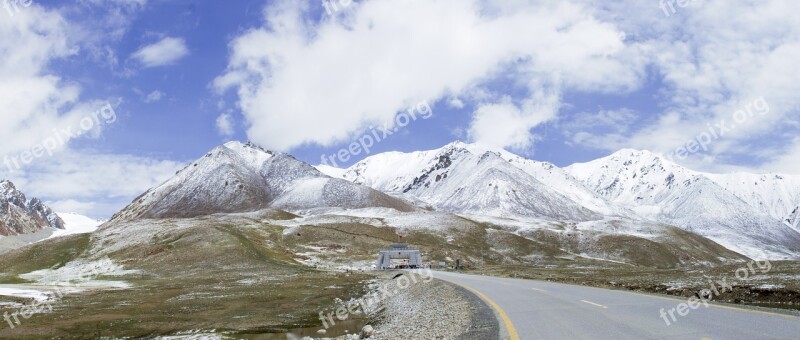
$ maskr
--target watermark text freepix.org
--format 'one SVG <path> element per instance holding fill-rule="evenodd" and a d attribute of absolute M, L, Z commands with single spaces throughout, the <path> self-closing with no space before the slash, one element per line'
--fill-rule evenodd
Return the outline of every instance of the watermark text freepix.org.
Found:
<path fill-rule="evenodd" d="M 324 7 L 328 15 L 333 15 L 340 10 L 340 5 L 343 8 L 349 7 L 354 1 L 352 0 L 322 0 L 323 7 Z M 338 4 L 339 6 L 337 6 L 337 2 Z"/>
<path fill-rule="evenodd" d="M 16 13 L 20 13 L 22 7 L 28 8 L 33 4 L 33 0 L 2 0 L 4 9 L 6 10 L 9 15 L 13 17 Z"/>
<path fill-rule="evenodd" d="M 53 129 L 51 136 L 43 140 L 28 150 L 22 152 L 15 156 L 4 155 L 3 159 L 3 163 L 10 172 L 18 170 L 34 161 L 34 160 L 46 156 L 52 156 L 57 149 L 65 145 L 72 139 L 89 132 L 102 123 L 109 124 L 116 122 L 117 116 L 111 104 L 107 103 L 98 110 L 82 118 L 79 122 L 79 130 L 73 126 L 69 126 L 64 129 Z"/>
<path fill-rule="evenodd" d="M 708 129 L 674 150 L 674 151 L 666 156 L 670 159 L 685 159 L 690 155 L 701 151 L 708 151 L 710 146 L 713 142 L 723 138 L 729 133 L 733 132 L 740 125 L 746 122 L 757 115 L 764 116 L 770 112 L 770 107 L 766 99 L 762 96 L 747 104 L 742 108 L 734 112 L 731 117 L 732 121 L 722 119 L 717 123 L 712 125 L 711 123 L 707 124 Z"/>
<path fill-rule="evenodd" d="M 665 17 L 669 17 L 673 14 L 677 14 L 677 8 L 684 8 L 688 6 L 692 3 L 698 0 L 659 0 L 659 8 L 663 10 Z"/>
<path fill-rule="evenodd" d="M 379 128 L 371 127 L 368 133 L 364 134 L 346 148 L 341 149 L 337 152 L 331 155 L 321 155 L 321 164 L 335 167 L 339 167 L 339 162 L 348 162 L 353 156 L 357 156 L 363 153 L 369 154 L 373 146 L 389 137 L 419 118 L 428 119 L 433 116 L 433 110 L 426 100 L 403 112 L 396 114 L 394 121 L 394 129 L 390 122 Z"/>
<path fill-rule="evenodd" d="M 55 284 L 55 289 L 48 292 L 46 299 L 36 299 L 33 304 L 23 306 L 10 313 L 6 310 L 3 314 L 3 318 L 8 324 L 11 330 L 22 325 L 22 320 L 30 319 L 33 315 L 41 313 L 53 311 L 52 302 L 63 298 L 65 294 L 64 288 L 73 287 L 77 285 L 67 282 Z M 113 271 L 114 265 L 112 260 L 105 258 L 87 267 L 82 268 L 74 279 L 80 282 L 88 281 Z"/>
<path fill-rule="evenodd" d="M 347 320 L 351 314 L 355 314 L 359 313 L 368 314 L 372 312 L 377 312 L 382 309 L 381 304 L 385 301 L 415 284 L 431 282 L 434 278 L 433 270 L 428 269 L 403 272 L 401 275 L 391 281 L 394 284 L 379 284 L 377 292 L 366 295 L 359 299 L 354 299 L 341 305 L 334 311 L 326 314 L 320 310 L 319 317 L 325 330 L 336 324 L 336 320 L 341 321 Z"/>
<path fill-rule="evenodd" d="M 708 301 L 726 292 L 733 292 L 733 286 L 738 282 L 734 280 L 728 281 L 727 277 L 723 277 L 719 280 L 714 280 L 708 277 L 709 288 L 703 289 L 694 296 L 690 297 L 687 302 L 678 304 L 677 306 L 668 310 L 661 308 L 659 312 L 660 317 L 663 319 L 667 326 L 669 326 L 678 321 L 676 314 L 681 317 L 687 316 L 692 310 L 696 310 L 702 305 L 706 308 L 710 307 Z M 762 261 L 750 261 L 743 267 L 738 268 L 734 273 L 737 280 L 741 281 L 745 281 L 752 275 L 768 273 L 772 268 L 771 263 L 767 260 Z"/>

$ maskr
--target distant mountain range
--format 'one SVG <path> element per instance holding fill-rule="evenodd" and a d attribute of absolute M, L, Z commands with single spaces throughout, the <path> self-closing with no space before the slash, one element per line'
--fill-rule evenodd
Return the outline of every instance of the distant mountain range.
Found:
<path fill-rule="evenodd" d="M 347 169 L 319 168 L 329 174 L 411 200 L 417 199 L 436 209 L 460 214 L 518 218 L 536 218 L 578 222 L 604 219 L 610 217 L 632 220 L 646 220 L 673 225 L 708 238 L 730 249 L 754 258 L 800 258 L 800 233 L 791 225 L 797 219 L 800 196 L 800 176 L 733 174 L 708 174 L 690 170 L 647 151 L 623 150 L 598 160 L 561 169 L 551 164 L 529 160 L 502 150 L 457 142 L 436 150 L 407 153 L 392 152 L 371 156 Z"/>
<path fill-rule="evenodd" d="M 789 214 L 790 201 L 798 202 L 800 198 L 800 181 L 795 177 L 777 175 L 709 174 L 692 171 L 647 151 L 622 150 L 607 157 L 587 163 L 572 165 L 566 169 L 589 188 L 609 200 L 629 207 L 645 218 L 671 224 L 707 237 L 726 247 L 752 257 L 793 257 L 800 252 L 800 232 L 781 221 Z"/>
<path fill-rule="evenodd" d="M 535 161 L 498 149 L 456 142 L 435 150 L 406 153 L 392 152 L 371 156 L 346 169 L 310 165 L 284 153 L 268 151 L 251 143 L 230 142 L 218 147 L 192 163 L 164 183 L 145 192 L 113 217 L 106 225 L 125 225 L 138 221 L 158 219 L 191 219 L 206 216 L 257 212 L 290 229 L 297 223 L 320 224 L 340 223 L 398 228 L 397 233 L 412 230 L 434 232 L 450 242 L 464 237 L 458 234 L 470 230 L 470 244 L 479 244 L 506 261 L 538 261 L 541 257 L 597 259 L 668 267 L 680 264 L 708 264 L 739 259 L 739 254 L 756 259 L 800 259 L 800 232 L 792 227 L 800 212 L 800 177 L 783 175 L 710 174 L 693 171 L 646 151 L 624 150 L 594 161 L 562 168 L 549 163 Z M 44 228 L 64 229 L 64 222 L 38 200 L 27 201 L 8 181 L 0 182 L 3 213 L 0 226 L 6 235 L 35 232 Z M 308 222 L 295 222 L 295 217 Z"/>

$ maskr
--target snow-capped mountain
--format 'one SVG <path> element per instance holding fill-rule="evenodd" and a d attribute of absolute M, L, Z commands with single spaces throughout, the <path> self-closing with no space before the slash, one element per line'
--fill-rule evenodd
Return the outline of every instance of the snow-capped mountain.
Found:
<path fill-rule="evenodd" d="M 67 213 L 59 212 L 58 214 L 64 222 L 64 229 L 57 230 L 49 237 L 51 238 L 75 234 L 90 233 L 96 231 L 100 225 L 101 225 L 106 221 L 96 219 L 75 213 Z"/>
<path fill-rule="evenodd" d="M 517 155 L 502 149 L 491 148 L 477 144 L 466 144 L 459 142 L 454 143 L 464 147 L 474 154 L 482 154 L 488 152 L 496 153 L 510 164 L 524 171 L 549 187 L 553 190 L 569 198 L 587 208 L 595 212 L 605 215 L 618 215 L 631 217 L 635 215 L 632 211 L 622 206 L 606 200 L 596 193 L 588 189 L 579 181 L 566 171 L 550 163 L 531 160 Z"/>
<path fill-rule="evenodd" d="M 343 169 L 323 164 L 319 164 L 321 165 L 316 165 L 315 168 L 326 175 L 327 175 L 333 178 L 344 179 L 344 175 L 347 171 L 347 169 Z"/>
<path fill-rule="evenodd" d="M 218 147 L 185 168 L 163 184 L 146 192 L 113 218 L 112 222 L 146 218 L 187 218 L 220 213 L 235 213 L 279 209 L 306 216 L 336 212 L 345 214 L 353 209 L 388 208 L 404 212 L 432 209 L 461 215 L 474 219 L 482 216 L 521 221 L 549 221 L 553 223 L 584 223 L 587 232 L 614 235 L 637 229 L 617 227 L 647 224 L 658 230 L 654 239 L 664 240 L 672 225 L 749 257 L 775 259 L 800 258 L 800 233 L 787 225 L 796 222 L 799 209 L 790 203 L 796 193 L 794 189 L 779 191 L 781 183 L 795 183 L 776 177 L 753 177 L 713 175 L 692 171 L 646 151 L 623 150 L 604 158 L 562 169 L 552 164 L 530 160 L 502 150 L 457 142 L 435 150 L 408 153 L 392 152 L 371 156 L 346 169 L 309 165 L 287 154 L 268 151 L 249 143 L 231 142 Z M 738 181 L 753 182 L 757 189 L 742 185 Z M 771 195 L 772 189 L 779 192 L 778 196 Z"/>
<path fill-rule="evenodd" d="M 733 174 L 703 174 L 708 178 L 734 194 L 753 207 L 779 220 L 789 220 L 794 221 L 797 217 L 797 209 L 800 204 L 800 176 L 793 175 L 732 173 Z"/>
<path fill-rule="evenodd" d="M 800 257 L 800 232 L 788 226 L 796 223 L 800 214 L 800 181 L 799 176 L 734 174 L 730 175 L 715 175 L 692 171 L 647 151 L 622 150 L 607 157 L 562 169 L 551 164 L 527 159 L 503 150 L 456 142 L 436 150 L 407 153 L 392 152 L 371 156 L 347 169 L 319 167 L 324 172 L 395 195 L 422 202 L 440 210 L 472 216 L 529 217 L 571 221 L 590 221 L 612 216 L 624 220 L 647 220 L 673 225 L 708 238 L 728 248 L 753 258 L 783 259 Z"/>
<path fill-rule="evenodd" d="M 4 180 L 0 182 L 0 236 L 10 236 L 33 233 L 46 228 L 60 229 L 64 229 L 64 221 L 54 212 L 39 199 L 33 197 L 29 202 L 23 193 L 16 188 L 12 182 Z"/>
<path fill-rule="evenodd" d="M 326 176 L 310 165 L 296 159 L 290 155 L 265 150 L 251 143 L 230 142 L 218 147 L 180 171 L 172 178 L 161 185 L 148 191 L 136 199 L 122 211 L 114 216 L 112 220 L 143 218 L 183 218 L 222 213 L 246 212 L 272 208 L 296 211 L 307 209 L 340 208 L 388 207 L 406 211 L 416 209 L 407 203 L 370 188 Z"/>
<path fill-rule="evenodd" d="M 595 161 L 569 166 L 566 170 L 592 190 L 609 200 L 628 206 L 641 215 L 654 220 L 675 225 L 709 238 L 722 245 L 753 258 L 796 258 L 800 252 L 800 234 L 777 219 L 747 203 L 732 190 L 728 190 L 702 173 L 687 169 L 650 152 L 625 149 Z M 737 188 L 740 193 L 750 191 Z"/>
<path fill-rule="evenodd" d="M 545 164 L 525 161 L 508 153 L 492 151 L 478 146 L 456 142 L 436 150 L 408 153 L 391 152 L 372 156 L 352 166 L 344 173 L 343 178 L 358 184 L 363 184 L 385 192 L 412 196 L 442 211 L 476 215 L 532 217 L 560 220 L 583 221 L 601 219 L 603 215 L 587 207 L 604 207 L 601 211 L 611 213 L 612 209 L 600 198 L 589 192 L 576 182 L 571 183 L 569 176 Z M 541 182 L 536 176 L 562 184 L 558 190 Z M 573 198 L 590 201 L 586 205 L 576 202 Z"/>

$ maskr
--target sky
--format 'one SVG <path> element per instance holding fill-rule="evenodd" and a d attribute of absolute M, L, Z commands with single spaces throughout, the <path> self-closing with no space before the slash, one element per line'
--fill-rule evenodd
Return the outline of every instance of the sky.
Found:
<path fill-rule="evenodd" d="M 622 148 L 649 149 L 697 171 L 800 174 L 800 66 L 800 25 L 793 0 L 693 0 L 682 6 L 673 1 L 513 0 L 339 0 L 233 1 L 151 0 L 0 0 L 0 178 L 9 179 L 28 195 L 42 198 L 56 210 L 107 218 L 148 189 L 164 181 L 188 163 L 228 140 L 252 141 L 271 150 L 288 152 L 314 165 L 371 136 L 378 136 L 367 151 L 333 160 L 342 168 L 377 152 L 431 150 L 456 140 L 483 144 L 561 166 L 597 159 Z"/>

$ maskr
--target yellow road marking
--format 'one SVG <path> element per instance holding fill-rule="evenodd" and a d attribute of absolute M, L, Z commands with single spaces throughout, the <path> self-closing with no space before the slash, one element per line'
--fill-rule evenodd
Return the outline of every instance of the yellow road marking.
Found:
<path fill-rule="evenodd" d="M 484 294 L 477 290 L 466 285 L 459 283 L 459 285 L 477 295 L 488 303 L 498 314 L 502 320 L 509 335 L 509 340 L 521 340 L 513 324 L 508 316 L 502 308 L 496 303 L 489 298 Z"/>
<path fill-rule="evenodd" d="M 585 300 L 579 300 L 582 302 L 589 304 L 606 309 L 609 307 L 592 302 Z"/>

